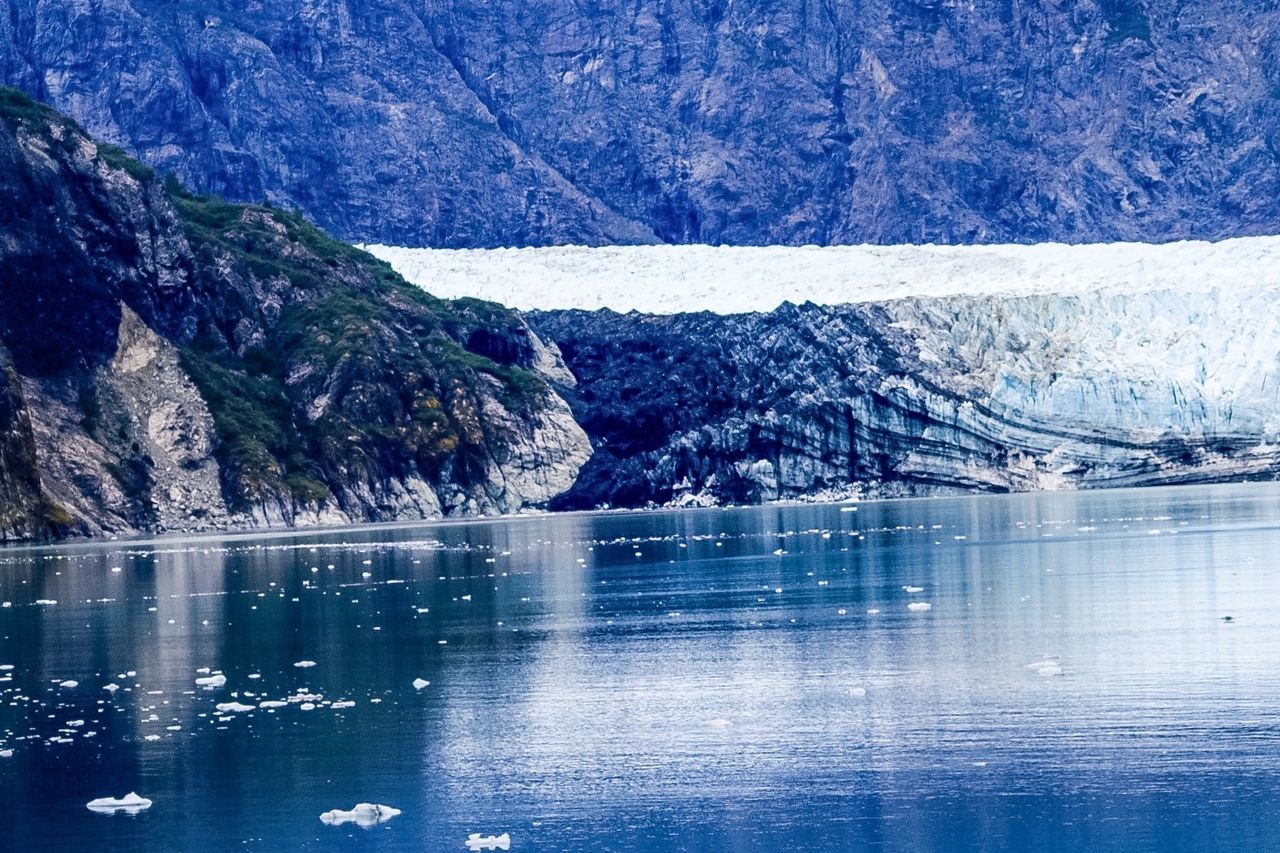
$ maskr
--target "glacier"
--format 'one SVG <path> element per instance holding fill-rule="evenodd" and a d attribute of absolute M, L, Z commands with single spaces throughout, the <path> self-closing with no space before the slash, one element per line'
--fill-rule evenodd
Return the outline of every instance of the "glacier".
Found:
<path fill-rule="evenodd" d="M 1274 478 L 1280 470 L 1280 237 L 1160 244 L 740 248 L 687 246 L 497 250 L 413 250 L 370 247 L 406 277 L 444 297 L 473 296 L 515 304 L 544 339 L 556 343 L 577 383 L 563 391 L 598 452 L 561 505 L 566 508 L 912 494 L 978 490 L 1015 491 Z"/>
<path fill-rule="evenodd" d="M 443 298 L 477 297 L 522 310 L 607 309 L 655 314 L 707 311 L 721 314 L 772 311 L 785 302 L 831 305 L 957 295 L 1081 294 L 1095 292 L 1138 293 L 1171 288 L 1198 292 L 1280 283 L 1280 237 L 1242 237 L 1215 242 L 966 245 L 752 246 L 681 245 L 480 249 L 425 249 L 375 245 L 360 246 L 389 264 L 406 279 Z"/>

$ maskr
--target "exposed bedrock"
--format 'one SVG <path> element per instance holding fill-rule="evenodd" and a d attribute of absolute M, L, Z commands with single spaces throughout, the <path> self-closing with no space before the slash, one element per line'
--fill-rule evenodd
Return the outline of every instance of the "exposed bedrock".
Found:
<path fill-rule="evenodd" d="M 934 493 L 1107 487 L 1272 478 L 1280 471 L 1280 312 L 1270 288 L 1231 292 L 932 298 L 835 307 L 789 305 L 768 314 L 659 316 L 573 311 L 532 313 L 529 320 L 543 337 L 557 343 L 579 384 L 563 391 L 598 451 L 559 506 L 636 505 Z"/>

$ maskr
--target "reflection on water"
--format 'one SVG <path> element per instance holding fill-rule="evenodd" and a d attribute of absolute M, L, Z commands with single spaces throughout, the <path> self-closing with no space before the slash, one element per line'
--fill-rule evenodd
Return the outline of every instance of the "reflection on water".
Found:
<path fill-rule="evenodd" d="M 1280 821 L 1270 802 L 1280 775 L 1280 617 L 1280 488 L 1251 486 L 893 502 L 861 505 L 540 517 L 293 535 L 0 550 L 0 665 L 0 764 L 0 848 L 17 850 L 462 849 L 469 833 L 510 834 L 512 851 L 758 850 L 779 847 L 916 850 L 1280 849 Z M 391 805 L 402 813 L 383 821 L 321 823 L 320 813 L 362 802 Z M 93 814 L 87 801 L 136 791 L 155 805 L 133 816 Z"/>

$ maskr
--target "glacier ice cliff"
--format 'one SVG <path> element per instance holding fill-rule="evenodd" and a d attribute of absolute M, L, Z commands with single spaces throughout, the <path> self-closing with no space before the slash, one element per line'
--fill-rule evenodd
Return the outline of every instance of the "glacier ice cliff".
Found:
<path fill-rule="evenodd" d="M 1187 289 L 1172 286 L 1128 294 L 1117 291 L 916 297 L 848 305 L 785 304 L 775 311 L 729 315 L 702 313 L 659 315 L 578 310 L 533 312 L 527 316 L 540 335 L 557 344 L 579 383 L 564 392 L 598 451 L 559 506 L 740 502 L 827 497 L 1110 487 L 1275 478 L 1280 472 L 1280 301 L 1274 287 Z"/>

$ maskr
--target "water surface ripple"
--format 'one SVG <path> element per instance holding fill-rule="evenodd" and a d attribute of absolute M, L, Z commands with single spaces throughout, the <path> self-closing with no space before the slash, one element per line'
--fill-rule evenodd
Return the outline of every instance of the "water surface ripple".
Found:
<path fill-rule="evenodd" d="M 1256 485 L 888 502 L 859 505 L 552 516 L 279 535 L 0 549 L 0 753 L 0 850 L 462 850 L 468 832 L 510 833 L 515 851 L 999 850 L 1280 850 L 1280 615 L 1280 487 Z M 395 806 L 402 814 L 373 828 L 323 825 L 319 813 L 365 801 Z M 93 814 L 86 802 L 135 790 L 155 803 L 137 816 Z"/>

